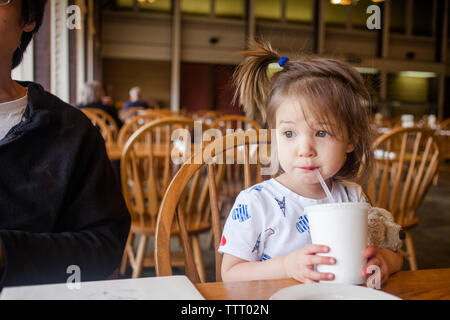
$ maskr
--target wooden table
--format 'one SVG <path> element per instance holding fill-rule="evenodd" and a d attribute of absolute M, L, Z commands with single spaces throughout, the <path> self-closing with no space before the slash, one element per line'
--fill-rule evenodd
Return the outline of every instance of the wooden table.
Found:
<path fill-rule="evenodd" d="M 445 269 L 433 269 L 413 271 L 401 271 L 391 276 L 383 286 L 381 290 L 407 300 L 445 300 L 450 299 L 450 268 Z M 301 284 L 297 281 L 292 279 L 278 279 L 276 280 L 246 281 L 241 282 L 215 283 L 206 283 L 196 284 L 197 288 L 204 297 L 208 300 L 265 300 L 279 290 L 286 287 Z"/>

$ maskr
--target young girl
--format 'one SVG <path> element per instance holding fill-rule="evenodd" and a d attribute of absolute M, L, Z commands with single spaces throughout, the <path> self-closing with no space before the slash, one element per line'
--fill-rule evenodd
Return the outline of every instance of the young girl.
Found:
<path fill-rule="evenodd" d="M 368 202 L 360 186 L 346 181 L 365 178 L 370 172 L 373 160 L 368 113 L 363 103 L 369 98 L 362 79 L 356 70 L 344 63 L 336 60 L 314 57 L 304 57 L 295 61 L 280 56 L 269 45 L 252 42 L 249 50 L 243 53 L 246 57 L 237 70 L 235 80 L 240 101 L 247 113 L 252 115 L 255 102 L 264 119 L 268 120 L 269 129 L 276 129 L 276 142 L 279 161 L 282 173 L 274 179 L 268 180 L 241 192 L 238 196 L 226 222 L 219 251 L 224 254 L 222 265 L 222 277 L 224 281 L 265 279 L 291 277 L 303 282 L 335 279 L 332 273 L 320 273 L 314 270 L 314 264 L 336 264 L 336 258 L 315 254 L 329 252 L 329 247 L 311 244 L 308 219 L 304 212 L 306 206 L 329 202 L 314 170 L 319 170 L 337 202 Z M 400 270 L 403 261 L 401 255 L 389 249 L 370 246 L 362 253 L 369 261 L 361 273 L 367 278 L 366 270 L 369 265 L 380 266 L 382 283 L 394 272 Z"/>

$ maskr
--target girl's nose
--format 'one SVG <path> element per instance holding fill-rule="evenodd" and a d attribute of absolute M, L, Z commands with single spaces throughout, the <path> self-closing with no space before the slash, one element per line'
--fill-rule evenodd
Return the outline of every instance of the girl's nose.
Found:
<path fill-rule="evenodd" d="M 312 157 L 316 156 L 316 152 L 314 147 L 312 143 L 307 139 L 301 139 L 299 142 L 298 151 L 297 153 L 299 157 Z"/>

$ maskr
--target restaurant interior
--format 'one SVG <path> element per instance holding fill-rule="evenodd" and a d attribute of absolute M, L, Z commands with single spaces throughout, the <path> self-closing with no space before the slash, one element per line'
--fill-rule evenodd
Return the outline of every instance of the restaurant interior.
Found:
<path fill-rule="evenodd" d="M 406 233 L 403 271 L 450 268 L 450 89 L 450 5 L 448 0 L 152 0 L 49 0 L 47 5 L 42 26 L 25 53 L 23 63 L 13 71 L 13 79 L 38 82 L 47 90 L 74 107 L 95 102 L 86 100 L 88 89 L 101 93 L 100 103 L 104 108 L 84 108 L 80 109 L 100 131 L 132 218 L 132 226 L 118 274 L 119 279 L 150 277 L 173 274 L 186 275 L 194 282 L 220 282 L 220 256 L 217 251 L 224 222 L 239 191 L 271 176 L 258 175 L 259 164 L 248 164 L 256 153 L 250 144 L 256 140 L 252 135 L 234 149 L 237 157 L 245 145 L 244 160 L 239 164 L 212 165 L 205 160 L 199 165 L 182 165 L 200 149 L 194 140 L 194 151 L 186 155 L 185 138 L 171 139 L 168 128 L 188 128 L 195 138 L 194 124 L 199 124 L 203 131 L 213 127 L 224 134 L 249 129 L 264 130 L 267 126 L 258 115 L 244 112 L 234 98 L 233 74 L 242 58 L 237 52 L 247 49 L 248 39 L 265 39 L 285 57 L 309 54 L 340 59 L 352 65 L 364 78 L 371 97 L 365 104 L 370 113 L 376 163 L 370 182 L 364 187 L 372 203 L 390 211 Z M 179 162 L 173 161 L 173 148 L 184 154 Z M 369 6 L 375 6 L 374 11 L 366 12 Z"/>

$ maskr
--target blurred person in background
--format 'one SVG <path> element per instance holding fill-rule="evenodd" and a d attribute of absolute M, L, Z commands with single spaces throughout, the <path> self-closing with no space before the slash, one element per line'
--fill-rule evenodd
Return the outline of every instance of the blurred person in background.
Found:
<path fill-rule="evenodd" d="M 131 88 L 129 92 L 129 96 L 130 100 L 125 103 L 123 110 L 126 110 L 135 107 L 142 107 L 147 109 L 150 108 L 146 101 L 142 100 L 142 93 L 140 87 L 136 86 L 132 88 Z"/>
<path fill-rule="evenodd" d="M 80 109 L 87 108 L 93 108 L 100 109 L 108 113 L 114 120 L 120 129 L 123 124 L 118 115 L 117 109 L 114 106 L 110 97 L 104 95 L 104 91 L 100 82 L 96 81 L 92 81 L 85 84 L 82 91 L 82 98 L 80 102 L 76 107 Z"/>

